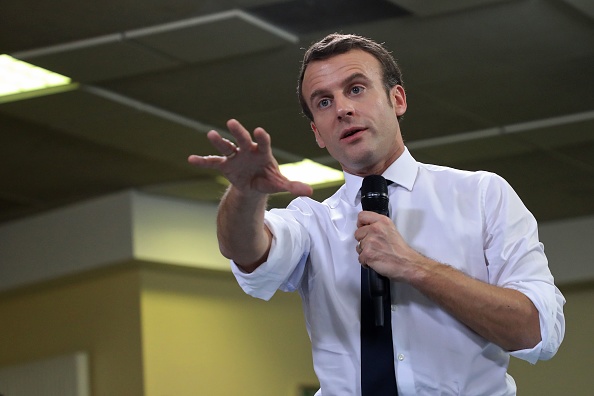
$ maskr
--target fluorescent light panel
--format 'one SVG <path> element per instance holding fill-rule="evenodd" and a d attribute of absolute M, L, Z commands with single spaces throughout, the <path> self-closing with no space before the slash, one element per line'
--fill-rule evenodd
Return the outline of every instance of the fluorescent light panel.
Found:
<path fill-rule="evenodd" d="M 302 161 L 280 165 L 280 170 L 282 174 L 290 180 L 295 181 L 299 181 L 314 186 L 338 184 L 344 182 L 344 176 L 342 171 L 317 163 L 308 159 L 301 160 Z"/>
<path fill-rule="evenodd" d="M 317 163 L 308 159 L 305 159 L 301 161 L 292 163 L 286 163 L 279 166 L 281 173 L 291 181 L 299 181 L 310 185 L 315 188 L 328 187 L 344 183 L 344 176 L 342 171 Z M 225 178 L 221 176 L 217 176 L 216 181 L 224 185 L 229 185 L 229 181 Z"/>
<path fill-rule="evenodd" d="M 15 95 L 36 91 L 44 91 L 51 88 L 70 85 L 71 79 L 62 75 L 47 70 L 16 59 L 3 53 L 0 57 L 0 97 Z"/>

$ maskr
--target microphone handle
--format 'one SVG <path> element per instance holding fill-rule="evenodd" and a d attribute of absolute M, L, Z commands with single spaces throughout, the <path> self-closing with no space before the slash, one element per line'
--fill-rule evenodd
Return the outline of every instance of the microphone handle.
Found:
<path fill-rule="evenodd" d="M 373 303 L 374 314 L 375 320 L 375 325 L 380 327 L 384 325 L 384 313 L 383 302 L 385 294 L 387 280 L 388 279 L 369 268 L 368 275 L 368 279 L 370 286 L 371 295 Z"/>
<path fill-rule="evenodd" d="M 384 316 L 383 301 L 390 286 L 387 278 L 379 274 L 374 269 L 368 268 L 368 276 L 369 288 L 373 302 L 375 322 L 375 326 L 384 326 Z M 372 210 L 375 212 L 389 217 L 388 211 L 378 210 Z"/>

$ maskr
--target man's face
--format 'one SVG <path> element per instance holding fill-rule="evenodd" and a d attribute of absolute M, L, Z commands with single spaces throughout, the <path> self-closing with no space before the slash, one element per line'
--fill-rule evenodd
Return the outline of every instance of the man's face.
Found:
<path fill-rule="evenodd" d="M 343 54 L 337 55 L 325 60 L 311 62 L 305 71 L 303 83 L 303 95 L 313 115 L 312 128 L 319 146 L 326 149 L 341 165 L 346 172 L 362 176 L 370 174 L 381 174 L 404 150 L 397 117 L 406 112 L 406 98 L 403 88 L 398 85 L 392 88 L 388 97 L 382 81 L 382 72 L 380 62 L 368 53 L 361 50 L 353 50 Z"/>

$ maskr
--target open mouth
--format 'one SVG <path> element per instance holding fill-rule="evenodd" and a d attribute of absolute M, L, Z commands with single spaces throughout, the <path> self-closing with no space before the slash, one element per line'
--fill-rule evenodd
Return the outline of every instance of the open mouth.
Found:
<path fill-rule="evenodd" d="M 352 128 L 344 132 L 342 138 L 340 139 L 345 139 L 350 137 L 360 132 L 365 130 L 365 128 L 361 127 L 357 128 Z"/>

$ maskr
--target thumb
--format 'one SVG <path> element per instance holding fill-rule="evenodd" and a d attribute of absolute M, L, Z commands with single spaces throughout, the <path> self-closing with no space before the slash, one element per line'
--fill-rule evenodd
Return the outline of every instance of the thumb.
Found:
<path fill-rule="evenodd" d="M 313 188 L 309 185 L 302 182 L 294 181 L 287 181 L 287 183 L 285 187 L 288 192 L 297 196 L 311 196 L 313 193 Z"/>

